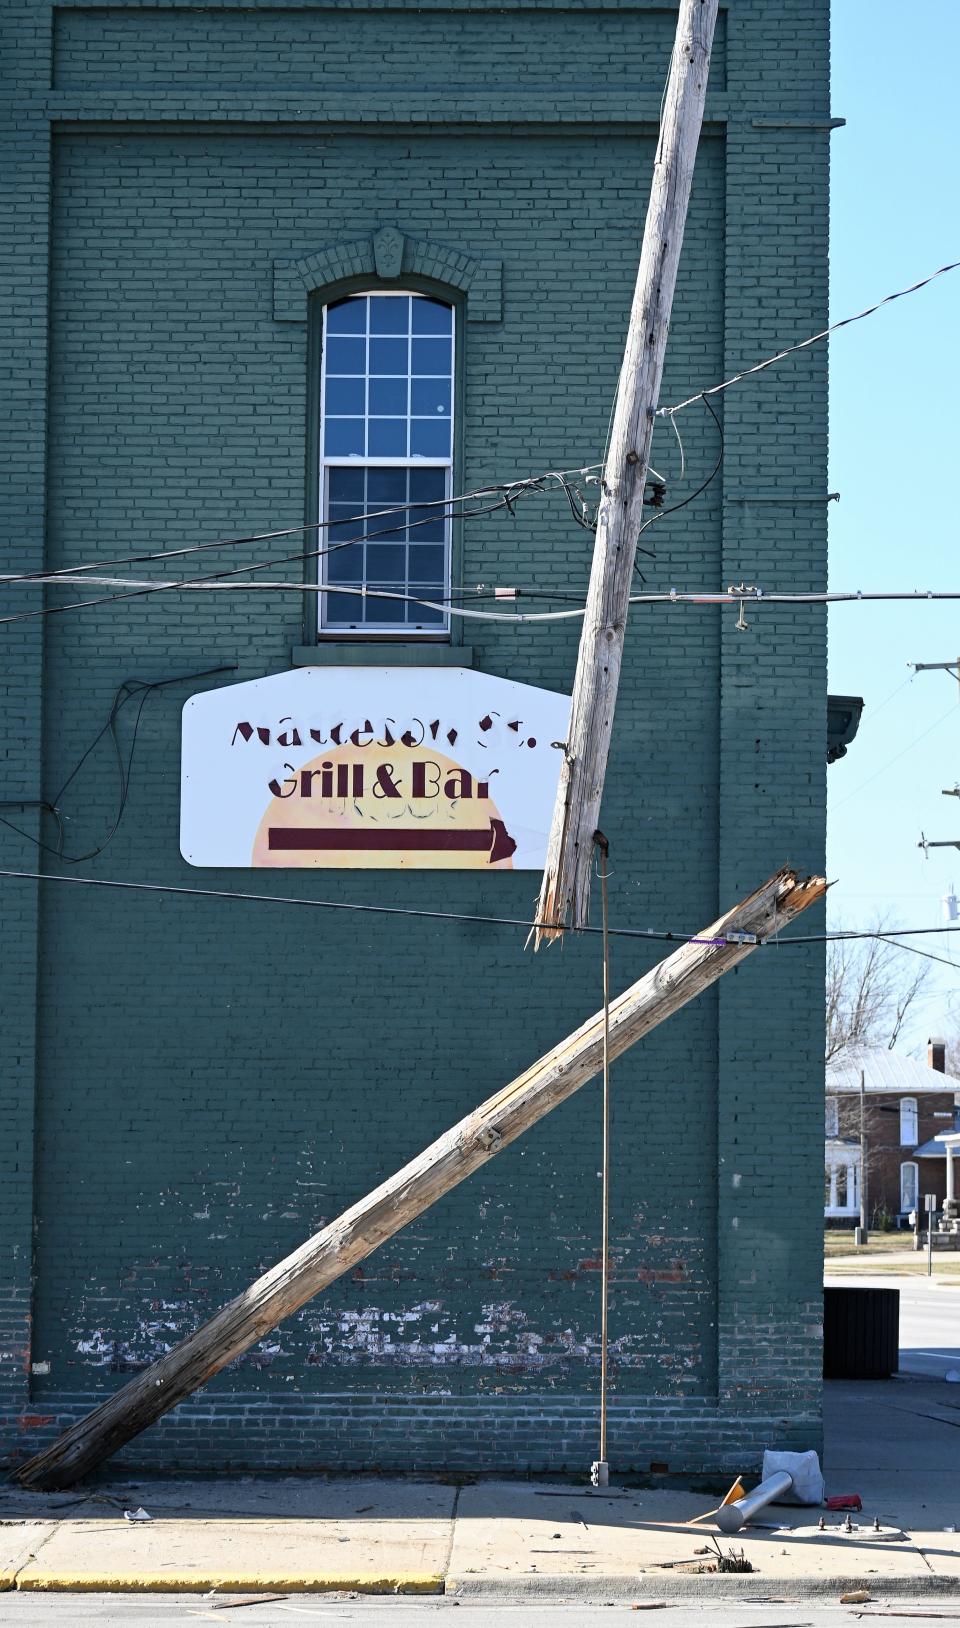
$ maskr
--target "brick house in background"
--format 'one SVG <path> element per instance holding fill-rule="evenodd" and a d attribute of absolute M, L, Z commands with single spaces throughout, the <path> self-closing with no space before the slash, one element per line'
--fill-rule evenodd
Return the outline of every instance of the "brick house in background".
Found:
<path fill-rule="evenodd" d="M 595 464 L 602 454 L 636 274 L 677 7 L 658 0 L 7 0 L 0 13 L 10 111 L 0 133 L 11 255 L 5 322 L 9 571 L 27 573 L 141 555 L 136 574 L 224 572 L 271 558 L 294 591 L 153 593 L 1 627 L 3 797 L 25 799 L 0 830 L 2 868 L 216 891 L 216 898 L 7 880 L 0 978 L 0 1450 L 25 1457 L 102 1399 L 595 1011 L 602 991 L 598 940 L 584 935 L 534 959 L 522 932 L 473 918 L 529 918 L 539 881 L 532 869 L 322 868 L 323 854 L 263 878 L 220 853 L 188 863 L 179 846 L 181 711 L 188 696 L 253 682 L 321 693 L 330 731 L 361 674 L 385 712 L 415 684 L 435 720 L 456 693 L 458 672 L 570 695 L 579 623 L 463 622 L 457 609 L 512 612 L 493 590 L 529 587 L 534 608 L 570 609 L 585 593 L 593 545 L 556 486 L 495 514 L 446 514 L 446 499 L 496 482 Z M 610 1453 L 619 1469 L 732 1472 L 758 1467 L 763 1447 L 815 1448 L 820 1434 L 822 1249 L 819 1185 L 824 968 L 821 945 L 762 951 L 615 1065 Z M 582 1469 L 597 1455 L 601 1128 L 596 1090 L 585 1090 L 123 1451 L 127 1467 Z M 735 609 L 637 606 L 631 614 L 602 816 L 612 853 L 611 921 L 627 926 L 695 932 L 785 864 L 825 868 L 826 607 L 769 605 L 738 632 Z M 661 392 L 674 403 L 827 324 L 829 0 L 723 0 Z M 657 558 L 639 561 L 650 589 L 750 582 L 811 594 L 826 589 L 827 346 L 807 349 L 717 398 L 726 452 L 716 479 L 649 533 Z M 109 741 L 69 779 L 129 679 L 151 682 L 121 820 Z M 708 411 L 684 413 L 685 473 L 670 430 L 658 431 L 653 456 L 678 503 L 716 467 L 721 439 Z M 285 785 L 289 704 L 238 717 L 282 742 L 237 744 Z M 620 989 L 660 959 L 662 944 L 614 939 L 613 978 Z M 11 610 L 111 595 L 63 586 L 10 588 Z M 363 528 L 372 510 L 431 504 L 430 525 Z M 150 553 L 240 536 L 245 546 L 162 564 Z M 345 908 L 307 909 L 233 899 L 262 891 Z M 65 856 L 48 806 L 64 783 Z M 122 750 L 130 748 L 137 702 L 118 715 Z M 318 566 L 316 527 L 344 546 Z M 213 840 L 236 814 L 211 798 Z M 248 534 L 300 527 L 268 548 Z M 831 750 L 851 738 L 847 698 Z M 552 733 L 536 749 L 557 776 Z"/>
<path fill-rule="evenodd" d="M 825 1219 L 838 1224 L 859 1221 L 861 1168 L 860 1117 L 861 1072 L 864 1076 L 868 1153 L 868 1223 L 874 1225 L 883 1214 L 901 1226 L 927 1193 L 935 1193 L 940 1210 L 946 1195 L 946 1151 L 936 1137 L 955 1128 L 960 1097 L 960 1080 L 945 1074 L 945 1045 L 941 1039 L 928 1041 L 926 1064 L 884 1048 L 862 1048 L 842 1054 L 827 1065 L 825 1111 Z"/>

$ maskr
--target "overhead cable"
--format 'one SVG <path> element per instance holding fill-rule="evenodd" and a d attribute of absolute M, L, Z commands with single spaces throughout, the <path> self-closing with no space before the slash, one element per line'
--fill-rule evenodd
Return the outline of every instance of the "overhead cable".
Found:
<path fill-rule="evenodd" d="M 242 582 L 218 580 L 236 575 L 231 571 L 205 577 L 169 580 L 83 577 L 85 583 L 122 586 L 133 591 L 57 606 L 47 606 L 0 617 L 0 625 L 130 599 L 147 593 L 163 591 L 268 591 L 307 594 L 343 594 L 364 599 L 401 601 L 467 619 L 509 624 L 546 623 L 577 619 L 584 615 L 585 605 L 557 611 L 503 613 L 484 611 L 418 595 L 364 584 L 342 585 L 307 582 Z M 960 590 L 935 590 L 804 592 L 768 591 L 760 587 L 741 585 L 724 590 L 675 590 L 641 592 L 630 596 L 629 605 L 757 606 L 772 605 L 817 605 L 862 602 L 952 601 L 960 599 Z M 549 589 L 511 589 L 520 598 L 524 593 L 551 598 Z M 259 570 L 285 561 L 274 561 L 236 569 Z M 53 582 L 68 585 L 72 579 L 61 577 Z M 9 582 L 9 577 L 0 573 L 0 583 Z M 45 585 L 47 578 L 36 578 L 37 585 Z"/>
<path fill-rule="evenodd" d="M 864 310 L 833 323 L 823 330 L 797 343 L 782 349 L 714 386 L 699 392 L 671 406 L 657 408 L 656 416 L 669 417 L 695 404 L 701 400 L 729 389 L 733 385 L 752 375 L 764 370 L 789 356 L 815 344 L 842 328 L 870 316 L 888 304 L 920 290 L 935 280 L 960 266 L 960 261 L 945 265 L 915 284 L 888 295 Z"/>
<path fill-rule="evenodd" d="M 164 894 L 293 905 L 310 908 L 456 922 L 465 924 L 519 927 L 528 932 L 539 925 L 524 918 L 511 918 L 338 901 L 310 899 L 301 896 L 273 895 L 226 890 L 218 890 L 90 877 L 66 876 L 50 873 L 0 869 L 0 877 L 62 883 Z M 723 946 L 740 940 L 695 936 L 675 932 L 622 928 L 608 928 L 609 934 L 626 938 Z M 591 934 L 603 934 L 601 927 L 588 927 L 578 930 Z"/>
<path fill-rule="evenodd" d="M 518 927 L 529 933 L 538 924 L 525 918 L 514 918 L 307 898 L 297 895 L 275 895 L 110 879 L 8 869 L 0 869 L 3 878 L 180 896 L 229 899 L 240 902 L 256 902 L 377 915 L 457 922 L 467 925 Z M 759 946 L 774 949 L 839 940 L 890 939 L 945 933 L 960 933 L 959 927 L 905 928 L 878 930 L 844 930 L 831 933 L 784 936 L 780 934 L 756 941 Z M 674 931 L 609 926 L 607 935 L 640 941 L 703 944 L 716 947 L 739 946 L 746 940 L 744 935 L 735 933 L 725 936 L 690 935 Z M 559 927 L 551 923 L 553 930 L 576 934 L 602 935 L 603 927 Z"/>
<path fill-rule="evenodd" d="M 4 580 L 11 582 L 47 582 L 60 578 L 69 579 L 83 573 L 100 571 L 123 565 L 163 561 L 217 549 L 278 540 L 346 525 L 365 525 L 368 521 L 421 510 L 450 509 L 457 505 L 494 496 L 500 498 L 495 507 L 509 507 L 526 490 L 543 490 L 542 481 L 556 481 L 564 492 L 579 523 L 583 523 L 573 504 L 567 478 L 571 476 L 587 476 L 600 465 L 588 465 L 575 469 L 545 471 L 539 475 L 518 478 L 510 482 L 496 483 L 442 499 L 415 500 L 336 518 L 313 521 L 273 530 L 219 538 L 203 543 L 186 545 L 173 549 L 138 553 L 107 560 L 90 561 L 52 571 L 40 571 L 11 574 Z M 366 539 L 366 532 L 363 536 L 333 545 L 329 551 Z M 475 518 L 468 515 L 453 518 Z M 311 557 L 298 554 L 296 558 Z"/>
<path fill-rule="evenodd" d="M 103 852 L 118 830 L 128 801 L 133 764 L 142 715 L 147 701 L 155 691 L 177 684 L 234 671 L 237 664 L 222 665 L 151 681 L 128 678 L 117 688 L 107 720 L 71 770 L 51 800 L 13 798 L 0 801 L 0 808 L 15 809 L 39 808 L 52 814 L 57 821 L 58 837 L 56 847 L 34 836 L 0 814 L 0 822 L 42 851 L 52 854 L 60 861 L 75 864 L 89 861 Z M 64 795 L 104 736 L 109 734 L 114 749 L 119 787 L 117 809 L 107 833 L 93 849 L 77 854 L 65 852 L 64 814 L 59 805 Z M 117 729 L 117 719 L 124 707 L 137 696 L 139 700 L 129 746 L 124 756 Z"/>
<path fill-rule="evenodd" d="M 693 491 L 680 501 L 666 508 L 658 508 L 639 528 L 638 537 L 643 535 L 650 527 L 690 504 L 707 490 L 719 473 L 724 460 L 725 442 L 723 427 L 719 416 L 704 395 L 703 404 L 713 419 L 719 434 L 720 440 L 717 458 L 714 466 L 704 481 Z M 681 444 L 681 475 L 684 464 L 682 442 Z M 679 432 L 675 423 L 671 421 L 679 442 Z M 642 572 L 638 572 L 642 580 L 646 581 Z M 650 550 L 645 549 L 641 551 L 650 554 Z M 636 560 L 634 570 L 638 570 Z"/>

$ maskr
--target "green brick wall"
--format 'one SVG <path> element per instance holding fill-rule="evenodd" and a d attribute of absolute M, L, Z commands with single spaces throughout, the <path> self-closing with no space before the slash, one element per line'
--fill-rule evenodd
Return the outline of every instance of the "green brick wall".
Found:
<path fill-rule="evenodd" d="M 375 231 L 395 225 L 441 268 L 465 264 L 463 483 L 594 462 L 601 454 L 635 272 L 674 14 L 644 3 L 358 5 L 34 4 L 15 15 L 5 185 L 13 187 L 11 402 L 18 448 L 10 497 L 12 569 L 52 568 L 301 520 L 311 405 L 306 298 L 345 244 L 361 266 Z M 517 930 L 6 881 L 2 1080 L 8 1177 L 0 1188 L 0 1446 L 14 1460 L 50 1437 L 595 1009 L 601 992 L 598 942 L 589 938 L 533 959 Z M 611 1458 L 619 1468 L 743 1469 L 765 1446 L 818 1444 L 823 965 L 817 950 L 762 952 L 615 1067 Z M 595 1455 L 598 1367 L 599 1099 L 591 1087 L 124 1452 L 130 1465 L 581 1467 Z M 813 871 L 823 864 L 826 624 L 819 609 L 735 613 L 663 608 L 633 613 L 603 818 L 612 846 L 611 912 L 618 923 L 693 931 L 786 860 Z M 163 689 L 146 702 L 125 814 L 114 840 L 80 875 L 482 913 L 528 915 L 537 881 L 529 874 L 270 873 L 191 872 L 178 853 L 179 706 L 198 687 L 284 671 L 307 638 L 302 606 L 286 596 L 154 596 L 1 628 L 9 796 L 50 797 L 103 723 L 119 683 L 235 665 L 235 673 Z M 671 401 L 823 323 L 826 307 L 828 51 L 826 0 L 733 0 L 723 11 L 662 394 Z M 826 442 L 826 351 L 813 350 L 724 397 L 724 477 L 656 531 L 650 586 L 824 587 Z M 556 496 L 462 528 L 462 580 L 584 588 L 590 543 Z M 569 691 L 578 641 L 572 624 L 514 630 L 476 623 L 463 657 L 485 671 Z M 94 848 L 116 813 L 116 765 L 102 746 L 66 795 L 68 850 Z M 718 446 L 713 424 L 700 408 L 680 418 L 687 473 L 666 430 L 654 443 L 677 497 L 710 472 Z M 615 988 L 655 963 L 656 945 L 614 943 Z M 1 826 L 0 866 L 36 870 L 37 849 Z M 26 809 L 5 815 L 51 842 L 51 823 Z M 40 603 L 36 589 L 7 593 L 16 608 Z"/>

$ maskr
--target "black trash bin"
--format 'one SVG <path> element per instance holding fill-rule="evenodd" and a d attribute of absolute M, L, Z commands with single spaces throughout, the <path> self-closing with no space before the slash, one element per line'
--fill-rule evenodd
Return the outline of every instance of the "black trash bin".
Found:
<path fill-rule="evenodd" d="M 899 1289 L 829 1287 L 824 1289 L 824 1322 L 823 1375 L 829 1379 L 886 1379 L 897 1371 L 899 1358 Z"/>

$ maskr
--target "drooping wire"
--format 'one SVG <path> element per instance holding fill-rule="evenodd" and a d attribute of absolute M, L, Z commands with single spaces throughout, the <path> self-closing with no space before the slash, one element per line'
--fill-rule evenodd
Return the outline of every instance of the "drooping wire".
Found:
<path fill-rule="evenodd" d="M 0 617 L 0 626 L 24 619 L 133 598 L 157 591 L 268 591 L 314 595 L 335 594 L 413 604 L 465 619 L 509 625 L 548 624 L 583 617 L 585 610 L 584 599 L 561 590 L 517 587 L 509 590 L 517 596 L 555 600 L 577 599 L 576 605 L 569 609 L 537 612 L 517 611 L 511 614 L 480 610 L 453 602 L 460 598 L 477 598 L 475 594 L 461 592 L 429 599 L 420 594 L 358 584 L 344 585 L 299 581 L 221 581 L 216 573 L 206 578 L 161 581 L 88 577 L 84 580 L 127 587 L 134 591 L 61 606 L 50 606 Z M 845 603 L 960 601 L 960 590 L 930 590 L 789 592 L 769 591 L 759 586 L 742 584 L 723 590 L 708 589 L 647 591 L 631 594 L 627 604 L 644 606 L 739 607 L 749 604 L 760 608 L 778 605 L 809 606 Z M 485 597 L 498 599 L 503 596 L 495 591 Z M 248 569 L 262 569 L 275 561 Z M 297 562 L 309 556 L 297 553 Z"/>
<path fill-rule="evenodd" d="M 0 815 L 0 822 L 44 852 L 52 854 L 61 861 L 76 864 L 99 857 L 118 830 L 128 801 L 132 769 L 143 710 L 150 695 L 157 690 L 173 685 L 236 670 L 234 663 L 154 681 L 144 681 L 134 678 L 124 680 L 115 693 L 107 720 L 76 763 L 51 801 L 5 801 L 0 806 L 37 807 L 53 813 L 58 825 L 58 843 L 55 847 L 34 836 Z M 109 734 L 114 749 L 119 785 L 119 794 L 116 812 L 106 836 L 93 848 L 81 854 L 64 853 L 64 816 L 60 804 L 66 792 L 104 736 Z M 117 720 L 122 709 L 136 696 L 140 696 L 129 746 L 124 756 L 117 729 Z"/>
<path fill-rule="evenodd" d="M 588 475 L 596 465 L 560 471 L 546 471 L 539 475 L 518 478 L 511 482 L 494 484 L 448 498 L 419 500 L 388 506 L 368 512 L 309 522 L 276 530 L 221 538 L 203 543 L 187 545 L 174 549 L 133 554 L 112 559 L 91 561 L 50 571 L 38 571 L 5 576 L 4 580 L 9 584 L 52 581 L 60 577 L 70 577 L 125 565 L 167 560 L 216 549 L 273 541 L 310 532 L 319 532 L 335 526 L 362 524 L 368 521 L 408 513 L 413 509 L 451 509 L 456 505 L 500 494 L 508 500 L 506 507 L 525 489 L 544 490 L 543 481 L 554 479 L 563 484 L 568 475 Z"/>
<path fill-rule="evenodd" d="M 879 777 L 892 767 L 924 740 L 950 717 L 956 717 L 956 705 L 954 704 L 933 723 L 919 736 L 914 737 L 903 749 L 885 763 L 857 787 L 837 802 L 829 806 L 829 813 L 833 815 L 872 784 Z"/>
<path fill-rule="evenodd" d="M 223 889 L 219 890 L 68 875 L 0 868 L 0 878 L 96 887 L 169 895 L 226 899 L 241 902 L 259 902 L 357 913 L 456 922 L 472 926 L 485 925 L 522 928 L 526 933 L 542 924 L 554 931 L 593 935 L 602 935 L 602 927 L 588 926 L 577 928 L 550 923 L 539 924 L 524 918 L 511 918 L 341 901 L 311 899 L 296 895 L 272 895 Z M 758 939 L 757 946 L 781 949 L 842 940 L 884 939 L 895 940 L 906 937 L 960 933 L 959 926 L 935 928 L 926 927 L 879 930 L 847 930 L 821 934 L 781 936 Z M 726 947 L 731 943 L 723 936 L 690 935 L 673 931 L 609 926 L 609 935 L 631 940 Z"/>
<path fill-rule="evenodd" d="M 638 538 L 654 524 L 685 507 L 705 492 L 719 474 L 723 462 L 725 450 L 725 439 L 721 419 L 705 396 L 700 398 L 713 419 L 720 437 L 719 450 L 715 464 L 709 475 L 698 487 L 679 502 L 667 508 L 657 510 L 639 527 Z"/>
<path fill-rule="evenodd" d="M 882 934 L 877 935 L 884 942 L 888 943 L 895 949 L 904 951 L 947 966 L 960 972 L 960 962 L 933 954 L 916 946 L 908 944 L 903 944 Z"/>
<path fill-rule="evenodd" d="M 0 617 L 0 625 L 102 605 L 135 597 L 139 598 L 176 588 L 218 584 L 244 573 L 251 574 L 284 564 L 299 563 L 308 559 L 321 558 L 358 543 L 390 535 L 398 529 L 393 525 L 370 531 L 365 528 L 362 533 L 316 550 L 299 550 L 294 554 L 238 566 L 189 578 L 143 584 L 129 592 L 98 596 L 92 599 L 53 606 L 45 606 Z M 509 505 L 515 498 L 502 495 L 484 508 L 463 512 L 459 518 L 483 517 Z M 408 531 L 433 523 L 436 517 L 431 515 L 421 519 L 408 521 L 404 527 Z M 14 582 L 28 580 L 43 584 L 48 580 L 41 575 L 29 579 L 13 578 Z M 523 485 L 518 491 L 543 490 L 531 482 Z M 418 504 L 405 504 L 402 511 L 384 511 L 394 513 L 427 506 Z M 319 585 L 323 592 L 345 591 L 330 585 Z M 397 597 L 380 592 L 376 597 Z M 346 591 L 363 593 L 359 588 Z M 300 584 L 306 589 L 314 585 Z"/>
<path fill-rule="evenodd" d="M 50 873 L 0 869 L 0 877 L 45 882 L 51 882 L 180 896 L 229 899 L 244 902 L 296 905 L 309 908 L 462 923 L 468 925 L 485 925 L 522 928 L 528 932 L 541 924 L 521 918 L 509 918 L 444 911 L 307 898 L 301 896 L 260 894 L 223 889 L 219 890 L 91 877 L 67 876 Z M 726 939 L 664 931 L 610 927 L 609 935 L 638 940 L 724 947 Z M 592 935 L 602 934 L 602 928 L 587 926 L 575 930 Z M 574 931 L 569 927 L 550 924 L 558 932 Z"/>

